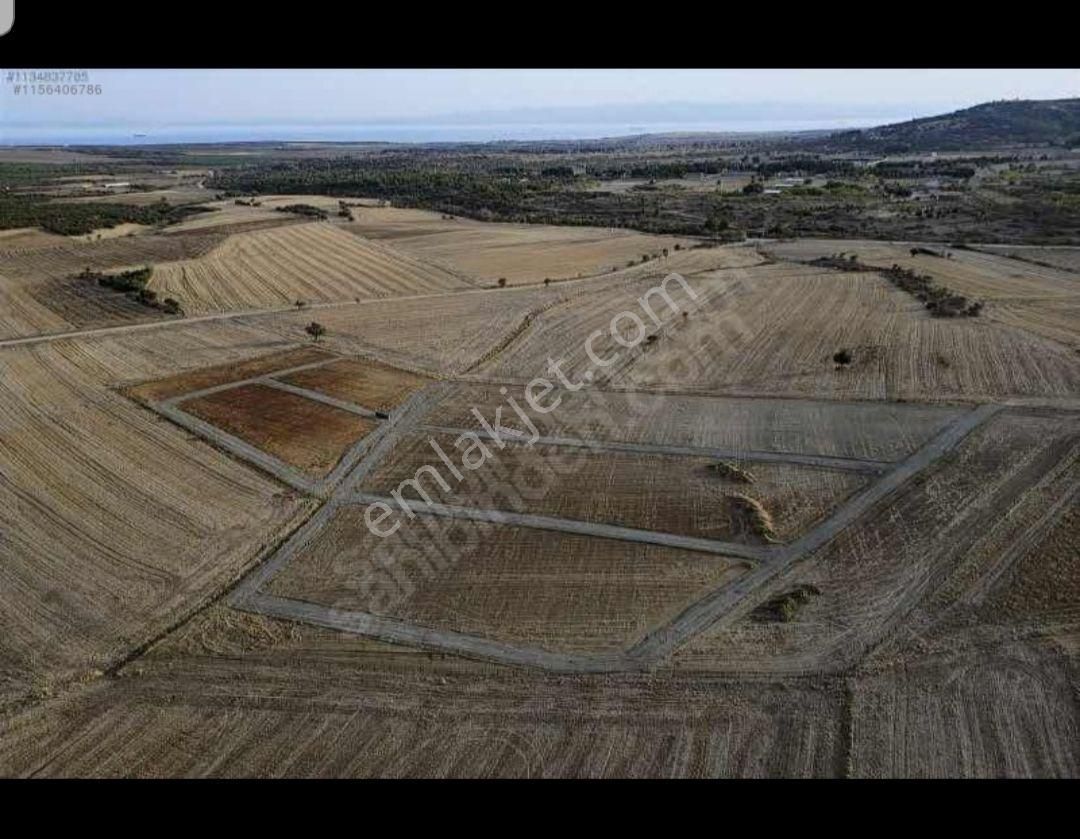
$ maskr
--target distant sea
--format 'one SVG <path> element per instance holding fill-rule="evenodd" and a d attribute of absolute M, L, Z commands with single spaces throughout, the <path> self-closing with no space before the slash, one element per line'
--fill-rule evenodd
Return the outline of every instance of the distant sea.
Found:
<path fill-rule="evenodd" d="M 903 120 L 906 116 L 893 118 L 808 120 L 768 120 L 689 123 L 685 122 L 628 123 L 462 124 L 363 124 L 341 125 L 314 124 L 296 125 L 275 124 L 172 126 L 60 126 L 0 125 L 0 145 L 118 145 L 290 141 L 435 143 L 440 142 L 487 142 L 505 140 L 580 140 L 648 134 L 720 132 L 724 133 L 827 130 L 836 130 L 865 127 Z"/>

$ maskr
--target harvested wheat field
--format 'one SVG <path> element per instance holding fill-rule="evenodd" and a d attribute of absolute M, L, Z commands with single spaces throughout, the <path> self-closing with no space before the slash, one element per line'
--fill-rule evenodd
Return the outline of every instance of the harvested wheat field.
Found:
<path fill-rule="evenodd" d="M 363 507 L 340 507 L 323 533 L 270 583 L 272 594 L 342 609 L 371 612 L 427 626 L 557 651 L 602 651 L 627 647 L 651 626 L 664 621 L 705 592 L 734 579 L 745 569 L 740 561 L 653 546 L 482 523 L 423 517 L 411 522 L 383 544 L 392 546 L 392 554 L 378 553 L 380 540 L 366 530 Z M 396 581 L 370 580 L 373 558 L 392 563 Z"/>
<path fill-rule="evenodd" d="M 23 337 L 82 328 L 158 319 L 162 316 L 160 312 L 129 300 L 122 294 L 100 288 L 75 275 L 87 268 L 97 271 L 150 264 L 160 258 L 173 259 L 200 252 L 219 240 L 214 237 L 187 235 L 170 240 L 162 236 L 142 236 L 103 240 L 99 242 L 75 243 L 63 236 L 65 243 L 15 249 L 0 248 L 0 339 Z"/>
<path fill-rule="evenodd" d="M 418 209 L 376 206 L 350 207 L 354 219 L 341 224 L 346 230 L 369 239 L 386 240 L 407 239 L 433 233 L 451 233 L 464 229 L 466 230 L 482 223 L 460 218 L 449 218 L 444 214 Z"/>
<path fill-rule="evenodd" d="M 259 318 L 258 325 L 295 344 L 310 340 L 303 330 L 315 317 L 328 331 L 320 343 L 339 355 L 374 356 L 397 367 L 441 375 L 458 374 L 475 367 L 479 360 L 498 351 L 507 334 L 519 328 L 530 312 L 550 306 L 553 300 L 562 299 L 563 292 L 555 289 L 506 289 L 498 291 L 464 291 L 417 299 L 382 298 L 362 301 L 358 304 L 322 309 L 316 315 L 309 311 L 282 313 Z"/>
<path fill-rule="evenodd" d="M 1067 271 L 974 250 L 953 248 L 943 245 L 915 245 L 849 240 L 820 240 L 806 239 L 767 246 L 768 252 L 779 258 L 805 261 L 842 252 L 848 257 L 855 254 L 859 263 L 874 267 L 887 268 L 895 264 L 933 277 L 936 282 L 967 296 L 990 301 L 1001 299 L 1053 299 L 1073 297 L 1080 293 L 1080 277 Z M 939 254 L 912 253 L 913 248 L 920 248 Z"/>
<path fill-rule="evenodd" d="M 0 552 L 0 614 L 5 630 L 0 641 L 0 704 L 8 706 L 47 696 L 72 682 L 94 677 L 234 580 L 284 531 L 308 503 L 245 466 L 228 458 L 104 387 L 92 366 L 69 345 L 55 344 L 31 349 L 5 348 L 0 367 Z"/>
<path fill-rule="evenodd" d="M 161 309 L 145 305 L 127 295 L 99 285 L 95 280 L 76 276 L 63 280 L 54 280 L 33 287 L 33 296 L 51 311 L 62 317 L 69 328 L 80 330 L 162 320 L 174 317 Z"/>
<path fill-rule="evenodd" d="M 189 313 L 280 307 L 302 302 L 351 301 L 360 298 L 427 294 L 465 288 L 469 285 L 446 271 L 377 244 L 366 242 L 327 223 L 308 223 L 232 235 L 202 258 L 158 265 L 148 286 L 162 297 L 175 297 Z"/>
<path fill-rule="evenodd" d="M 184 400 L 180 405 L 183 410 L 313 476 L 322 477 L 329 473 L 348 449 L 376 427 L 375 423 L 361 416 L 275 388 L 259 384 L 250 384 Z"/>
<path fill-rule="evenodd" d="M 956 778 L 1043 778 L 1074 777 L 1080 770 L 1080 758 L 1076 745 L 1080 737 L 1067 663 L 1048 649 L 1034 645 L 1004 644 L 987 660 L 964 660 L 947 664 L 936 662 L 868 678 L 854 691 L 852 715 L 853 750 L 850 769 L 855 777 Z"/>
<path fill-rule="evenodd" d="M 51 332 L 58 332 L 71 328 L 71 324 L 57 313 L 39 301 L 34 293 L 35 283 L 19 280 L 0 274 L 0 339 L 14 338 Z"/>
<path fill-rule="evenodd" d="M 943 260 L 941 281 L 987 297 L 980 318 L 936 319 L 876 273 L 841 272 L 783 260 L 767 264 L 751 247 L 689 248 L 603 277 L 492 290 L 396 248 L 428 238 L 434 250 L 458 235 L 494 260 L 494 226 L 370 206 L 353 207 L 356 222 L 311 223 L 223 206 L 216 222 L 167 233 L 0 253 L 7 334 L 32 335 L 85 325 L 85 335 L 0 346 L 0 776 L 461 776 L 1074 776 L 1080 767 L 1075 704 L 1077 511 L 1080 426 L 1072 406 L 1080 384 L 1072 289 L 1055 270 L 989 254 Z M 137 312 L 111 311 L 64 281 L 82 268 L 75 253 L 120 267 L 157 251 L 155 282 L 182 279 L 209 319 L 140 324 Z M 543 440 L 497 448 L 482 468 L 453 478 L 430 441 L 460 464 L 458 435 L 494 423 L 529 432 L 507 399 L 526 407 L 525 384 L 536 375 L 552 379 L 551 413 L 528 412 Z M 371 496 L 420 498 L 404 481 L 416 477 L 440 508 L 381 520 L 401 527 L 384 539 L 368 531 Z M 602 243 L 538 234 L 532 243 L 505 225 L 506 250 L 581 248 L 581 272 Z M 613 315 L 636 310 L 653 340 L 627 348 L 608 330 Z M 654 322 L 640 304 L 669 270 L 680 270 L 697 297 L 669 285 L 677 305 L 653 299 Z M 303 330 L 313 319 L 328 329 L 317 345 Z M 445 491 L 422 466 L 437 467 L 451 487 Z M 296 298 L 328 306 L 291 310 Z"/>
<path fill-rule="evenodd" d="M 1008 257 L 1025 262 L 1052 267 L 1067 271 L 1080 272 L 1080 248 L 1063 246 L 1057 247 L 995 245 L 980 245 L 975 246 L 977 250 Z"/>
<path fill-rule="evenodd" d="M 208 232 L 196 232 L 180 235 L 143 235 L 104 239 L 100 241 L 86 242 L 68 240 L 68 244 L 0 251 L 0 275 L 26 280 L 63 279 L 89 268 L 96 271 L 193 258 L 201 255 L 223 240 L 224 236 Z"/>
<path fill-rule="evenodd" d="M 245 616 L 212 606 L 122 671 L 122 678 L 101 682 L 45 713 L 28 713 L 5 732 L 0 771 L 4 776 L 159 777 L 517 777 L 823 777 L 841 773 L 845 759 L 844 693 L 841 686 L 819 681 L 777 685 L 729 680 L 657 679 L 654 674 L 623 674 L 597 679 L 578 679 L 417 652 L 300 625 Z"/>
<path fill-rule="evenodd" d="M 503 371 L 530 378 L 543 372 L 549 357 L 569 355 L 567 370 L 584 363 L 583 344 L 593 327 L 606 326 L 612 316 L 629 306 L 638 307 L 638 299 L 664 279 L 665 269 L 657 263 L 630 269 L 605 278 L 554 284 L 549 287 L 456 290 L 420 299 L 392 299 L 362 300 L 359 304 L 310 312 L 283 313 L 260 319 L 260 324 L 296 342 L 305 341 L 304 327 L 315 317 L 327 328 L 326 345 L 342 355 L 374 355 L 394 365 L 443 375 L 466 374 L 492 377 Z M 760 261 L 751 249 L 713 249 L 695 250 L 678 255 L 689 275 L 717 270 L 717 265 L 730 264 L 735 275 L 741 263 Z M 649 301 L 657 315 L 670 320 L 675 313 L 655 294 Z M 668 284 L 675 301 L 684 299 L 680 287 Z M 692 279 L 693 287 L 710 284 L 704 280 Z M 726 277 L 729 272 L 721 269 L 716 277 Z M 723 285 L 718 278 L 712 285 Z"/>
<path fill-rule="evenodd" d="M 557 409 L 546 415 L 528 413 L 542 435 L 566 438 L 730 450 L 737 460 L 740 452 L 760 451 L 781 454 L 812 455 L 874 461 L 896 461 L 911 453 L 967 409 L 958 406 L 905 403 L 841 402 L 818 400 L 732 398 L 583 389 L 577 392 L 559 391 Z M 490 424 L 498 407 L 503 406 L 502 424 L 529 433 L 524 423 L 506 407 L 507 398 L 514 395 L 523 406 L 523 385 L 471 384 L 450 389 L 423 419 L 428 425 L 481 430 L 474 406 Z M 507 387 L 507 395 L 500 394 L 500 387 Z"/>
<path fill-rule="evenodd" d="M 353 359 L 342 359 L 331 364 L 301 371 L 278 377 L 284 383 L 313 391 L 372 410 L 390 411 L 397 407 L 414 391 L 430 383 L 433 379 L 373 361 Z"/>
<path fill-rule="evenodd" d="M 1057 479 L 1057 487 L 1040 509 L 1045 512 L 1064 493 L 1076 490 L 1075 478 L 1059 480 L 1056 471 L 1068 468 L 1080 452 L 1080 427 L 1074 414 L 1003 412 L 966 438 L 958 449 L 908 484 L 893 500 L 840 534 L 835 541 L 810 556 L 774 585 L 773 591 L 788 591 L 808 585 L 815 593 L 788 622 L 756 617 L 747 606 L 740 619 L 705 633 L 689 643 L 677 656 L 685 666 L 777 672 L 830 671 L 845 668 L 877 647 L 876 658 L 890 664 L 924 650 L 933 641 L 935 625 L 955 625 L 983 577 L 1001 574 L 1000 559 L 1009 545 L 1024 546 L 1025 539 L 1001 531 L 1020 524 L 1012 518 L 1030 492 L 1040 492 L 1040 482 Z M 997 623 L 1003 612 L 995 609 Z"/>
<path fill-rule="evenodd" d="M 64 332 L 73 330 L 162 320 L 171 317 L 161 309 L 144 305 L 122 293 L 100 286 L 95 280 L 77 276 L 42 280 L 16 279 L 0 276 L 0 340 Z"/>
<path fill-rule="evenodd" d="M 732 393 L 801 395 L 848 399 L 981 399 L 1015 396 L 1070 396 L 1080 392 L 1080 356 L 1070 347 L 999 320 L 993 302 L 979 318 L 934 318 L 917 301 L 876 274 L 837 272 L 806 266 L 778 265 L 747 269 L 729 294 L 713 297 L 637 356 L 614 380 L 620 384 L 707 391 Z M 841 368 L 832 358 L 840 349 L 849 349 L 853 362 Z M 1062 296 L 1057 307 L 1074 298 Z"/>
<path fill-rule="evenodd" d="M 95 229 L 86 234 L 71 237 L 79 240 L 90 242 L 114 238 L 121 238 L 150 233 L 156 229 L 152 226 L 136 223 L 124 223 L 109 227 L 104 227 Z"/>
<path fill-rule="evenodd" d="M 1008 528 L 999 525 L 993 539 L 987 540 L 980 566 L 989 569 L 977 582 L 966 587 L 962 599 L 964 605 L 973 605 L 983 619 L 1001 621 L 1006 618 L 1023 626 L 1036 626 L 1047 621 L 1067 625 L 1080 617 L 1080 450 L 1079 446 L 1069 459 L 1048 473 L 1009 514 Z"/>
<path fill-rule="evenodd" d="M 627 268 L 629 262 L 641 262 L 644 255 L 654 258 L 662 257 L 664 249 L 687 248 L 692 244 L 690 239 L 644 234 L 628 230 L 477 222 L 465 219 L 446 220 L 434 213 L 387 208 L 360 208 L 354 211 L 357 220 L 347 225 L 350 230 L 373 239 L 391 239 L 395 248 L 469 276 L 485 284 L 493 284 L 503 277 L 511 285 L 604 274 Z"/>
<path fill-rule="evenodd" d="M 695 272 L 683 270 L 683 280 L 668 279 L 668 269 L 662 264 L 629 270 L 607 280 L 573 286 L 563 298 L 533 311 L 505 336 L 495 351 L 480 358 L 476 372 L 489 377 L 504 376 L 530 378 L 543 372 L 551 358 L 564 358 L 563 370 L 580 378 L 589 369 L 597 380 L 618 379 L 622 371 L 646 353 L 657 349 L 649 335 L 663 341 L 666 333 L 683 329 L 698 309 L 707 307 L 711 300 L 716 307 L 740 289 L 747 271 L 740 265 L 752 252 L 742 249 L 728 253 L 718 249 L 708 252 L 710 268 Z M 743 324 L 723 324 L 722 330 L 742 331 Z M 734 263 L 726 269 L 716 269 L 717 261 Z"/>
<path fill-rule="evenodd" d="M 1064 301 L 1037 301 L 1006 302 L 995 306 L 989 317 L 993 320 L 1028 333 L 1048 339 L 1076 351 L 1080 351 L 1080 296 Z"/>
<path fill-rule="evenodd" d="M 421 435 L 406 438 L 361 484 L 362 490 L 386 496 L 428 463 L 439 467 L 451 489 L 444 491 L 433 478 L 424 477 L 423 487 L 437 503 L 551 516 L 566 519 L 719 540 L 755 544 L 792 540 L 825 516 L 829 510 L 865 483 L 858 474 L 777 463 L 743 463 L 751 480 L 734 480 L 714 469 L 718 459 L 607 451 L 540 445 L 532 447 L 512 444 L 500 451 L 491 441 L 493 457 L 482 472 L 464 472 L 460 484 L 442 466 L 431 440 L 453 459 L 474 443 L 466 438 L 456 447 L 457 435 Z M 758 532 L 741 516 L 737 499 L 750 496 L 762 505 L 772 520 L 767 532 Z M 422 500 L 414 488 L 402 493 L 406 501 Z"/>
<path fill-rule="evenodd" d="M 18 251 L 67 244 L 70 240 L 62 235 L 31 227 L 32 228 L 16 228 L 4 230 L 0 230 L 0 254 L 12 251 Z"/>
<path fill-rule="evenodd" d="M 177 223 L 169 225 L 164 232 L 168 234 L 212 230 L 230 232 L 239 232 L 246 228 L 257 229 L 257 224 L 269 227 L 302 222 L 301 218 L 292 214 L 279 212 L 259 198 L 260 206 L 253 206 L 246 204 L 238 204 L 232 199 L 217 201 L 209 201 L 201 205 L 207 211 L 194 214 Z"/>
<path fill-rule="evenodd" d="M 178 320 L 156 325 L 128 327 L 79 337 L 56 340 L 51 345 L 58 353 L 70 359 L 102 386 L 119 390 L 138 399 L 156 400 L 235 380 L 234 376 L 261 375 L 305 363 L 318 363 L 328 358 L 312 346 L 310 340 L 303 344 L 285 340 L 252 324 L 224 319 L 207 321 Z M 126 392 L 128 388 L 138 389 L 133 395 Z"/>

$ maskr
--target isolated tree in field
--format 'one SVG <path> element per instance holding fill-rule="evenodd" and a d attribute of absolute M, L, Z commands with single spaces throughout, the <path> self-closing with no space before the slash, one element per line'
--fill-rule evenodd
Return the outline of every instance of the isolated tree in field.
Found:
<path fill-rule="evenodd" d="M 305 328 L 305 332 L 312 337 L 313 341 L 317 343 L 320 337 L 324 335 L 326 331 L 325 327 L 317 322 L 312 322 Z"/>
<path fill-rule="evenodd" d="M 503 277 L 498 279 L 498 287 L 503 289 L 506 285 L 507 281 L 505 277 Z"/>
<path fill-rule="evenodd" d="M 833 360 L 839 368 L 843 368 L 852 362 L 853 358 L 852 354 L 846 349 L 841 349 L 833 355 Z"/>

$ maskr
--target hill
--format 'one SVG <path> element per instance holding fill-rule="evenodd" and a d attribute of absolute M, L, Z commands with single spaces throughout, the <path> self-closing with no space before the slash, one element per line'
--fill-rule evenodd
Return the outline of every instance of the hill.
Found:
<path fill-rule="evenodd" d="M 1022 100 L 990 102 L 950 113 L 867 129 L 839 132 L 826 139 L 809 141 L 821 150 L 847 150 L 862 149 L 887 153 L 913 151 L 989 148 L 1021 144 L 1043 144 L 1080 143 L 1080 99 Z"/>

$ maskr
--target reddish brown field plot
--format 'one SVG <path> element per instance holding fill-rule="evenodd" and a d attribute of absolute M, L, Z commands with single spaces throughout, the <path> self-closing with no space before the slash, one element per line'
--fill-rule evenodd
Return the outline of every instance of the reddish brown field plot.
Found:
<path fill-rule="evenodd" d="M 264 355 L 247 361 L 206 367 L 134 386 L 127 390 L 126 395 L 140 400 L 159 401 L 217 386 L 260 376 L 268 375 L 280 370 L 287 370 L 298 366 L 330 360 L 331 356 L 312 347 L 307 347 Z"/>
<path fill-rule="evenodd" d="M 300 371 L 280 378 L 285 383 L 311 390 L 374 410 L 388 411 L 399 406 L 412 392 L 430 382 L 430 378 L 371 361 L 346 359 L 326 366 Z"/>
<path fill-rule="evenodd" d="M 284 391 L 262 385 L 252 384 L 239 386 L 204 397 L 197 397 L 182 403 L 183 410 L 249 443 L 289 464 L 321 478 L 330 472 L 348 448 L 375 428 L 376 423 L 355 414 Z"/>

